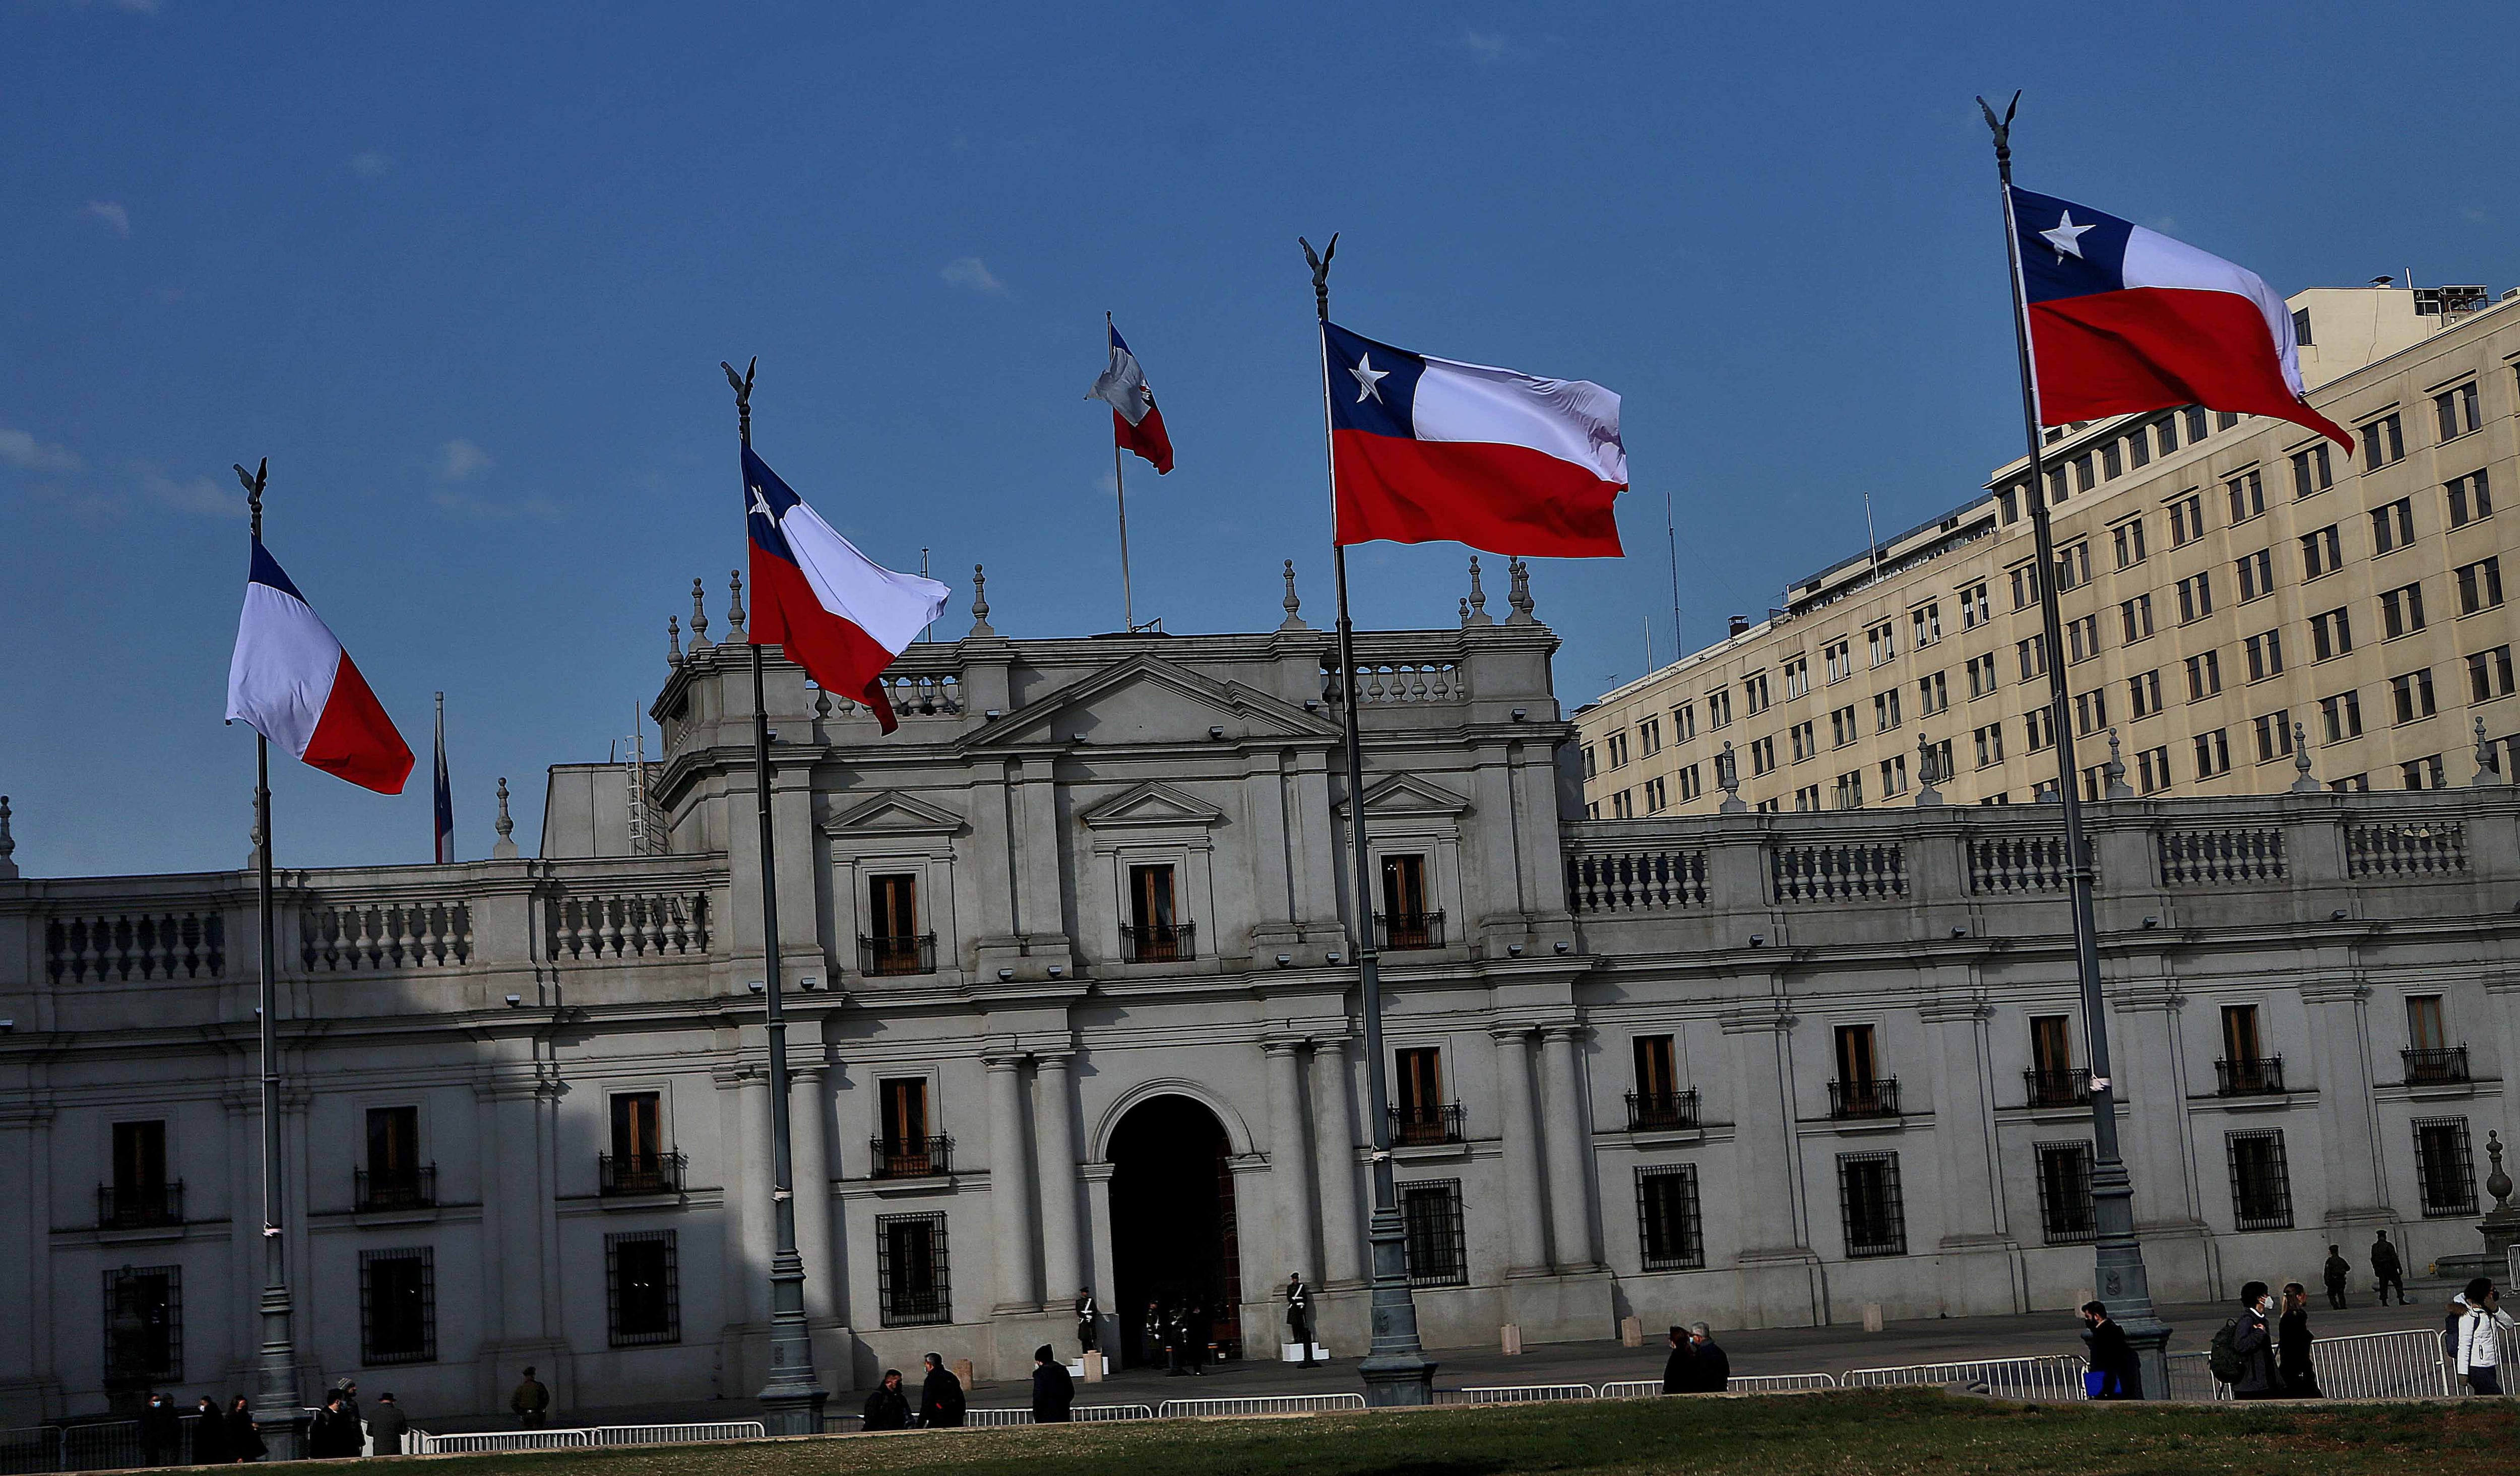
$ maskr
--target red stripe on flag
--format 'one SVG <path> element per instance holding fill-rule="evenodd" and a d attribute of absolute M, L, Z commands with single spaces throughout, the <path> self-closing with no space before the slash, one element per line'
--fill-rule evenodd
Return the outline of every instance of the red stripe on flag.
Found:
<path fill-rule="evenodd" d="M 1116 409 L 1112 413 L 1116 446 L 1137 454 L 1153 466 L 1159 474 L 1168 473 L 1174 467 L 1174 454 L 1160 411 L 1149 402 L 1148 411 L 1138 425 L 1132 427 Z"/>
<path fill-rule="evenodd" d="M 2233 292 L 2167 289 L 2138 289 L 2032 303 L 2030 317 L 2042 418 L 2049 425 L 2190 404 L 2293 422 L 2353 446 L 2348 434 L 2294 395 L 2283 377 L 2278 352 L 2257 304 Z"/>
<path fill-rule="evenodd" d="M 1491 443 L 1422 441 L 1342 429 L 1333 433 L 1337 543 L 1456 541 L 1486 552 L 1511 556 L 1621 557 L 1621 546 L 1612 506 L 1621 488 L 1569 462 L 1525 447 Z"/>
<path fill-rule="evenodd" d="M 878 679 L 896 657 L 858 626 L 824 609 L 800 569 L 787 560 L 767 553 L 752 545 L 750 562 L 755 604 L 748 638 L 752 644 L 778 646 L 825 690 L 857 697 L 873 710 L 883 733 L 891 734 L 898 721 Z"/>
<path fill-rule="evenodd" d="M 331 693 L 301 757 L 306 764 L 381 793 L 399 794 L 415 765 L 414 756 L 346 651 L 341 655 Z"/>

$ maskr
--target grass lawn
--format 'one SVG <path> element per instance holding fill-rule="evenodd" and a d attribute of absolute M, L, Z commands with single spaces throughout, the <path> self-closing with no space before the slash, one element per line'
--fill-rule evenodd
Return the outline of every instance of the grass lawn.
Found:
<path fill-rule="evenodd" d="M 1396 1473 L 1400 1476 L 1501 1476 L 1505 1473 L 1738 1472 L 1766 1476 L 2053 1472 L 2061 1476 L 2318 1473 L 2322 1476 L 2510 1469 L 2520 1452 L 2520 1406 L 2502 1400 L 2425 1405 L 2140 1406 L 2002 1404 L 1925 1391 L 1854 1391 L 1811 1396 L 1601 1402 L 1254 1419 L 1108 1423 L 684 1447 L 439 1457 L 431 1464 L 443 1476 L 807 1476 L 858 1472 L 1023 1472 L 1030 1476 L 1340 1476 L 1344 1473 Z"/>

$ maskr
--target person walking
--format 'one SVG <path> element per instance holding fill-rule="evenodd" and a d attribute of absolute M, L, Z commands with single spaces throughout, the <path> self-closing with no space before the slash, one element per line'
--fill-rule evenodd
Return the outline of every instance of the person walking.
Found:
<path fill-rule="evenodd" d="M 366 1418 L 368 1434 L 373 1444 L 373 1454 L 379 1455 L 404 1454 L 403 1441 L 410 1428 L 408 1417 L 391 1392 L 381 1393 L 378 1409 Z"/>
<path fill-rule="evenodd" d="M 326 1403 L 310 1421 L 306 1437 L 306 1454 L 311 1458 L 332 1458 L 355 1456 L 360 1454 L 361 1440 L 356 1422 L 348 1413 L 337 1389 L 326 1396 Z"/>
<path fill-rule="evenodd" d="M 2086 1327 L 2084 1336 L 2089 1348 L 2089 1369 L 2095 1379 L 2087 1379 L 2087 1394 L 2093 1400 L 2140 1400 L 2142 1396 L 2140 1364 L 2123 1327 L 2111 1319 L 2104 1304 L 2096 1300 L 2085 1303 L 2080 1311 Z"/>
<path fill-rule="evenodd" d="M 1287 1304 L 1285 1315 L 1289 1337 L 1300 1347 L 1300 1366 L 1306 1368 L 1318 1367 L 1314 1355 L 1314 1338 L 1311 1294 L 1298 1272 L 1290 1272 L 1284 1295 Z"/>
<path fill-rule="evenodd" d="M 2456 1325 L 2454 1351 L 2456 1372 L 2466 1381 L 2470 1394 L 2490 1396 L 2502 1394 L 2498 1378 L 2499 1329 L 2514 1326 L 2514 1319 L 2498 1308 L 2498 1295 L 2488 1278 L 2480 1277 L 2471 1281 L 2459 1299 L 2466 1307 Z"/>
<path fill-rule="evenodd" d="M 869 1432 L 905 1430 L 909 1428 L 911 1411 L 903 1388 L 901 1370 L 887 1367 L 877 1390 L 870 1395 L 862 1413 L 862 1429 Z"/>
<path fill-rule="evenodd" d="M 945 1367 L 940 1354 L 932 1352 L 924 1356 L 925 1373 L 921 1399 L 920 1415 L 922 1427 L 931 1429 L 959 1427 L 965 1423 L 966 1404 L 963 1387 L 956 1375 Z"/>
<path fill-rule="evenodd" d="M 2377 1230 L 2377 1237 L 2369 1252 L 2370 1264 L 2375 1279 L 2375 1289 L 2381 1305 L 2388 1305 L 2389 1290 L 2395 1286 L 2400 1305 L 2408 1305 L 2410 1300 L 2407 1295 L 2403 1277 L 2403 1268 L 2397 1248 L 2389 1240 L 2387 1230 Z"/>
<path fill-rule="evenodd" d="M 1664 1369 L 1661 1392 L 1670 1395 L 1697 1392 L 1698 1387 L 1693 1346 L 1690 1341 L 1688 1329 L 1679 1324 L 1672 1324 L 1667 1331 L 1668 1353 Z"/>
<path fill-rule="evenodd" d="M 1075 1393 L 1073 1378 L 1065 1366 L 1057 1361 L 1052 1346 L 1045 1344 L 1036 1349 L 1032 1381 L 1032 1417 L 1036 1424 L 1070 1422 Z"/>
<path fill-rule="evenodd" d="M 2277 1334 L 2277 1364 L 2284 1397 L 2314 1399 L 2324 1398 L 2318 1381 L 2313 1356 L 2313 1337 L 2308 1317 L 2308 1293 L 2302 1282 L 2286 1282 Z"/>
<path fill-rule="evenodd" d="M 1694 1392 L 1726 1392 L 1730 1377 L 1729 1355 L 1712 1340 L 1710 1325 L 1701 1319 L 1688 1325 L 1694 1375 Z"/>
<path fill-rule="evenodd" d="M 230 1464 L 234 1458 L 228 1448 L 226 1421 L 223 1412 L 213 1399 L 205 1395 L 199 1399 L 195 1410 L 190 1464 Z"/>
<path fill-rule="evenodd" d="M 236 1394 L 225 1414 L 227 1442 L 231 1461 L 248 1462 L 260 1460 L 268 1452 L 252 1417 L 247 1396 Z"/>
<path fill-rule="evenodd" d="M 2347 1283 L 2350 1276 L 2350 1264 L 2341 1254 L 2341 1247 L 2332 1243 L 2323 1268 L 2323 1279 L 2331 1310 L 2344 1310 L 2348 1307 L 2347 1294 Z"/>
<path fill-rule="evenodd" d="M 2237 1375 L 2231 1381 L 2234 1398 L 2242 1400 L 2279 1398 L 2283 1389 L 2277 1368 L 2274 1329 L 2274 1301 L 2266 1283 L 2252 1280 L 2242 1287 L 2242 1312 L 2228 1328 L 2230 1350 L 2238 1357 Z"/>
<path fill-rule="evenodd" d="M 151 1392 L 138 1418 L 138 1431 L 143 1464 L 151 1466 L 165 1464 L 180 1457 L 182 1437 L 180 1417 L 168 1396 L 161 1392 Z"/>
<path fill-rule="evenodd" d="M 523 1368 L 521 1380 L 511 1395 L 511 1409 L 522 1429 L 544 1426 L 551 1402 L 550 1390 L 536 1378 L 536 1367 L 528 1365 Z"/>

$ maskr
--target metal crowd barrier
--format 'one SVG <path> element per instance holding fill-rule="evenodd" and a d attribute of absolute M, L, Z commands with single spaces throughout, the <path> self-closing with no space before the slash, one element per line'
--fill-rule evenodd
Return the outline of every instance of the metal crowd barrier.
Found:
<path fill-rule="evenodd" d="M 415 1429 L 411 1433 L 415 1443 L 415 1454 L 492 1453 L 578 1448 L 596 1445 L 593 1430 L 581 1428 L 537 1428 L 514 1430 L 437 1435 Z"/>
<path fill-rule="evenodd" d="M 2187 1402 L 2211 1402 L 2228 1400 L 2231 1397 L 2228 1388 L 2213 1378 L 2208 1354 L 2200 1351 L 2167 1355 L 2171 1400 Z"/>
<path fill-rule="evenodd" d="M 1070 1422 L 1103 1422 L 1155 1418 L 1155 1409 L 1144 1404 L 1071 1406 Z M 970 1409 L 966 1411 L 966 1425 L 972 1427 L 1030 1426 L 1036 1422 L 1029 1408 L 1014 1409 Z"/>
<path fill-rule="evenodd" d="M 2087 1364 L 2080 1356 L 2059 1354 L 2011 1359 L 1943 1363 L 1851 1370 L 1838 1377 L 1844 1387 L 1961 1386 L 1969 1392 L 2000 1398 L 2032 1401 L 2064 1401 L 2085 1399 L 2083 1376 Z"/>
<path fill-rule="evenodd" d="M 39 1426 L 0 1430 L 0 1472 L 10 1476 L 18 1476 L 22 1473 L 51 1472 L 60 1468 L 61 1430 L 57 1427 Z"/>
<path fill-rule="evenodd" d="M 528 1429 L 437 1435 L 415 1429 L 411 1431 L 413 1454 L 506 1452 L 601 1446 L 612 1447 L 753 1439 L 765 1438 L 766 1426 L 760 1421 L 720 1421 L 692 1423 Z"/>
<path fill-rule="evenodd" d="M 1778 1374 L 1733 1374 L 1729 1377 L 1725 1392 L 1741 1393 L 1767 1393 L 1833 1389 L 1839 1387 L 1838 1378 L 1826 1372 Z M 1601 1386 L 1599 1397 L 1606 1399 L 1625 1399 L 1658 1397 L 1662 1394 L 1661 1380 L 1615 1381 Z"/>
<path fill-rule="evenodd" d="M 2439 1335 L 2426 1330 L 2395 1332 L 2315 1339 L 2312 1345 L 2313 1362 L 2322 1393 L 2330 1398 L 2386 1399 L 2445 1396 L 2454 1393 L 2454 1365 L 2445 1361 Z"/>
<path fill-rule="evenodd" d="M 672 1424 L 600 1426 L 591 1428 L 592 1444 L 599 1446 L 619 1446 L 691 1443 L 766 1438 L 766 1427 L 761 1421 L 720 1421 Z"/>
<path fill-rule="evenodd" d="M 1487 1386 L 1436 1392 L 1433 1403 L 1440 1405 L 1477 1406 L 1583 1400 L 1591 1400 L 1598 1397 L 1596 1387 L 1590 1384 L 1569 1383 L 1563 1384 L 1521 1386 Z"/>
<path fill-rule="evenodd" d="M 1164 1401 L 1156 1414 L 1159 1418 L 1322 1412 L 1327 1410 L 1361 1409 L 1367 1406 L 1362 1393 L 1350 1393 L 1225 1398 L 1177 1399 Z"/>

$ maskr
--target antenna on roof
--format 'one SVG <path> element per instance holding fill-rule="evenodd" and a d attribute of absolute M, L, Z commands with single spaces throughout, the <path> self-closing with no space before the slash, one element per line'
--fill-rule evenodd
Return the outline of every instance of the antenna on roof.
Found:
<path fill-rule="evenodd" d="M 1877 580 L 1880 572 L 1880 553 L 1874 529 L 1868 491 L 1863 494 L 1867 522 L 1871 570 L 1872 577 Z"/>

